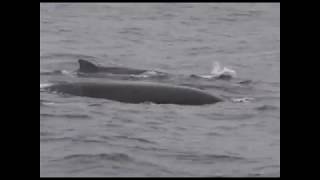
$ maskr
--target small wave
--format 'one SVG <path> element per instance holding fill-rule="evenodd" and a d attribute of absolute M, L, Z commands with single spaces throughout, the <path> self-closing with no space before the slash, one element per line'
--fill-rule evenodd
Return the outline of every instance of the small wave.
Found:
<path fill-rule="evenodd" d="M 40 71 L 40 75 L 59 75 L 63 73 L 59 70 L 55 70 L 57 71 Z"/>
<path fill-rule="evenodd" d="M 55 103 L 43 100 L 40 100 L 40 106 L 48 106 L 55 105 Z"/>
<path fill-rule="evenodd" d="M 61 75 L 73 75 L 73 72 L 65 70 L 55 70 L 53 71 L 42 71 L 40 72 L 40 76 L 43 75 L 41 76 L 46 76 Z"/>
<path fill-rule="evenodd" d="M 94 155 L 86 154 L 79 154 L 67 156 L 62 159 L 65 160 L 74 160 L 84 162 L 90 162 L 95 163 L 99 161 L 107 161 L 124 162 L 132 162 L 133 160 L 129 155 L 121 153 L 111 153 L 109 154 L 103 153 L 101 154 L 92 154 Z"/>
<path fill-rule="evenodd" d="M 94 144 L 102 144 L 100 143 L 106 144 L 107 142 L 101 140 L 95 139 L 83 139 L 68 137 L 57 137 L 55 138 L 51 136 L 58 136 L 58 134 L 53 134 L 55 133 L 47 134 L 49 135 L 43 133 L 42 135 L 40 132 L 40 141 L 43 142 L 48 142 L 46 143 L 53 142 L 66 142 L 71 143 L 69 142 L 76 143 L 84 143 L 89 144 L 87 143 Z M 73 129 L 69 129 L 66 131 L 73 131 Z"/>
<path fill-rule="evenodd" d="M 40 84 L 40 90 L 46 88 L 47 88 L 53 85 L 52 83 L 42 83 L 44 84 Z"/>
<path fill-rule="evenodd" d="M 174 157 L 178 160 L 180 160 L 191 161 L 195 163 L 203 163 L 208 164 L 226 162 L 242 161 L 247 160 L 244 158 L 235 156 L 223 155 L 208 154 L 202 155 L 201 155 L 183 154 L 182 155 L 178 155 Z"/>
<path fill-rule="evenodd" d="M 253 81 L 251 80 L 245 80 L 238 82 L 239 84 L 244 85 L 249 85 L 253 83 Z"/>
<path fill-rule="evenodd" d="M 211 80 L 212 79 L 227 80 L 229 80 L 233 78 L 233 76 L 227 74 L 215 75 L 197 75 L 193 74 L 189 76 L 192 78 L 199 78 Z"/>
<path fill-rule="evenodd" d="M 203 114 L 198 113 L 198 115 L 205 118 L 209 120 L 220 121 L 235 121 L 246 120 L 250 119 L 254 117 L 254 114 L 245 113 L 239 114 L 232 114 L 216 113 L 211 113 L 207 114 L 203 113 Z"/>
<path fill-rule="evenodd" d="M 116 138 L 130 140 L 143 143 L 152 144 L 158 144 L 156 142 L 150 141 L 146 139 L 142 138 L 131 137 L 125 136 L 113 136 Z"/>
<path fill-rule="evenodd" d="M 50 133 L 46 133 L 48 134 L 43 133 L 41 134 L 40 132 L 40 141 L 43 143 L 50 143 L 55 142 L 53 143 L 64 142 L 68 142 L 72 141 L 72 138 L 65 137 L 63 138 L 52 138 L 50 137 L 58 134 Z"/>
<path fill-rule="evenodd" d="M 51 53 L 53 54 L 48 54 L 40 56 L 40 59 L 96 59 L 96 57 L 87 55 L 80 54 L 64 53 Z"/>
<path fill-rule="evenodd" d="M 279 109 L 278 108 L 278 107 L 270 105 L 262 105 L 264 106 L 257 107 L 256 110 L 261 111 L 271 111 Z"/>
<path fill-rule="evenodd" d="M 248 97 L 244 97 L 242 98 L 235 98 L 231 99 L 232 102 L 239 103 L 248 103 L 253 101 L 254 100 L 256 99 Z"/>
<path fill-rule="evenodd" d="M 75 119 L 87 119 L 91 117 L 89 115 L 81 114 L 67 114 L 61 115 L 45 114 L 40 114 L 40 116 L 45 117 L 53 117 L 57 118 L 56 117 L 60 118 Z"/>

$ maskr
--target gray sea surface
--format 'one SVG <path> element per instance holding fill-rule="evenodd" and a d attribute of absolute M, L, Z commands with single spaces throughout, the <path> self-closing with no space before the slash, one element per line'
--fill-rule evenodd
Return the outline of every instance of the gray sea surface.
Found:
<path fill-rule="evenodd" d="M 188 106 L 169 104 L 154 104 L 150 103 L 132 104 L 108 100 L 57 94 L 40 90 L 40 177 L 149 177 L 153 176 L 160 177 L 266 177 L 271 176 L 280 177 L 280 3 L 56 3 L 40 3 L 40 84 L 62 81 L 103 81 L 104 77 L 80 77 L 72 73 L 78 68 L 77 59 L 87 59 L 105 65 L 155 70 L 172 74 L 170 79 L 138 78 L 131 81 L 148 81 L 193 87 L 224 98 L 223 102 L 208 105 Z M 236 71 L 236 76 L 230 80 L 221 80 L 194 78 L 187 78 L 192 74 L 201 75 L 210 74 L 213 62 L 218 62 L 223 67 L 227 67 Z M 61 71 L 66 73 L 50 73 Z"/>

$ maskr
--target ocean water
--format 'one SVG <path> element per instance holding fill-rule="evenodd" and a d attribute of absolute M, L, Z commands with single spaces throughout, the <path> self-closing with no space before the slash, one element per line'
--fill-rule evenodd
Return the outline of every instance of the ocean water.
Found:
<path fill-rule="evenodd" d="M 57 3 L 40 3 L 40 85 L 60 81 L 104 81 L 104 77 L 80 77 L 73 73 L 78 67 L 77 60 L 81 58 L 91 60 L 104 65 L 121 66 L 142 69 L 156 70 L 172 74 L 171 78 L 139 78 L 132 81 L 148 81 L 195 87 L 223 98 L 223 102 L 209 105 L 195 106 L 144 103 L 140 104 L 129 104 L 108 100 L 74 96 L 52 93 L 40 90 L 40 177 L 120 177 L 170 177 L 242 177 L 246 176 L 255 177 L 280 176 L 280 3 L 175 3 L 91 3 Z M 230 80 L 198 78 L 187 78 L 190 74 L 203 75 L 210 74 L 213 62 L 217 62 L 223 67 L 227 67 L 236 71 L 236 76 Z"/>

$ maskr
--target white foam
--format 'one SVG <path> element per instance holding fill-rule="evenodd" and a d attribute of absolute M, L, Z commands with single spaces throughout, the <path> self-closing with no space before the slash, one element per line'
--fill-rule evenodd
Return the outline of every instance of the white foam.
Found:
<path fill-rule="evenodd" d="M 147 71 L 144 73 L 142 73 L 146 75 L 155 76 L 159 74 L 155 71 L 149 70 L 151 71 Z"/>
<path fill-rule="evenodd" d="M 65 70 L 63 70 L 62 69 L 61 74 L 67 75 L 71 75 L 72 73 L 72 72 Z"/>
<path fill-rule="evenodd" d="M 159 75 L 159 73 L 155 71 L 151 70 L 149 71 L 147 71 L 141 74 L 137 75 L 129 75 L 132 77 L 143 78 L 147 78 L 157 76 Z"/>
<path fill-rule="evenodd" d="M 239 103 L 248 103 L 254 100 L 254 98 L 246 97 L 242 97 L 244 98 L 236 98 L 232 99 L 232 102 Z"/>
<path fill-rule="evenodd" d="M 230 68 L 224 67 L 222 69 L 219 62 L 213 62 L 212 67 L 211 75 L 215 77 L 218 77 L 222 75 L 228 75 L 232 77 L 235 77 L 236 75 L 236 71 Z"/>
<path fill-rule="evenodd" d="M 205 79 L 211 79 L 216 77 L 216 75 L 201 75 L 197 76 Z"/>
<path fill-rule="evenodd" d="M 54 84 L 48 83 L 42 83 L 44 84 L 40 84 L 40 89 L 46 88 L 52 86 Z"/>

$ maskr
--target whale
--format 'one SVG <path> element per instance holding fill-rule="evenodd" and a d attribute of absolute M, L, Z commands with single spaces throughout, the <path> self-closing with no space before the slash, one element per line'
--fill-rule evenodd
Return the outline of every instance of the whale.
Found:
<path fill-rule="evenodd" d="M 77 71 L 79 76 L 83 77 L 84 76 L 85 77 L 89 75 L 89 78 L 92 74 L 96 74 L 95 75 L 94 77 L 106 77 L 102 75 L 104 74 L 125 75 L 145 75 L 143 76 L 136 76 L 139 77 L 149 77 L 166 78 L 173 77 L 173 74 L 169 74 L 164 72 L 149 70 L 130 68 L 125 67 L 103 66 L 94 63 L 87 60 L 81 59 L 78 60 L 79 67 Z M 229 81 L 235 76 L 235 71 L 232 70 L 227 68 L 222 69 L 218 63 L 215 63 L 213 67 L 214 71 L 212 73 L 214 74 L 204 75 L 199 75 L 195 74 L 187 75 L 186 78 L 198 79 L 213 80 L 217 80 L 215 79 Z M 99 74 L 99 76 L 96 75 Z"/>
<path fill-rule="evenodd" d="M 61 93 L 71 95 L 84 97 L 105 99 L 127 103 L 134 103 L 136 104 L 150 102 L 156 104 L 166 104 L 189 105 L 199 105 L 212 104 L 223 101 L 222 99 L 199 89 L 189 87 L 165 84 L 147 82 L 114 81 L 110 82 L 69 82 L 54 84 L 43 88 L 48 91 Z"/>
<path fill-rule="evenodd" d="M 83 73 L 106 73 L 110 74 L 127 75 L 140 75 L 146 73 L 151 71 L 149 70 L 139 69 L 123 67 L 116 67 L 112 66 L 106 67 L 99 65 L 98 65 L 87 60 L 81 59 L 78 60 L 79 66 L 78 72 Z M 161 72 L 156 72 L 159 73 L 163 73 Z"/>

